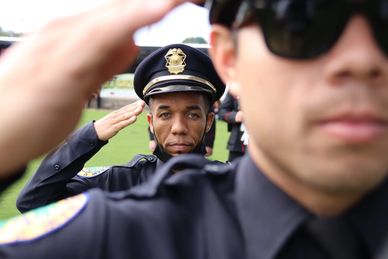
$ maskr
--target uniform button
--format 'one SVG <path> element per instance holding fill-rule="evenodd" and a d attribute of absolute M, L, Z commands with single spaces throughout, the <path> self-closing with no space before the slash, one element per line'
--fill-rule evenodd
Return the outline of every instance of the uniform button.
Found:
<path fill-rule="evenodd" d="M 58 171 L 60 169 L 60 165 L 59 164 L 55 164 L 54 167 L 54 169 Z"/>

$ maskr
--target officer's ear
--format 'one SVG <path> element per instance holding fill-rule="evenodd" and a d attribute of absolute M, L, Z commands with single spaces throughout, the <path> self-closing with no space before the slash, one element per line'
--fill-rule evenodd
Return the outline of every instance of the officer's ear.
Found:
<path fill-rule="evenodd" d="M 232 83 L 237 81 L 236 76 L 236 64 L 237 52 L 234 37 L 231 31 L 226 27 L 218 24 L 214 24 L 211 29 L 210 40 L 211 48 L 209 49 L 209 53 L 212 59 L 214 65 L 218 73 L 222 80 L 230 86 L 232 85 L 234 87 L 239 85 Z M 232 92 L 236 91 L 236 95 L 239 89 L 238 89 L 228 89 Z"/>
<path fill-rule="evenodd" d="M 150 113 L 147 114 L 147 119 L 151 133 L 154 134 L 154 129 L 153 125 L 152 114 Z"/>
<path fill-rule="evenodd" d="M 214 112 L 209 112 L 207 116 L 206 132 L 207 134 L 210 130 L 212 125 L 215 118 L 215 116 Z"/>

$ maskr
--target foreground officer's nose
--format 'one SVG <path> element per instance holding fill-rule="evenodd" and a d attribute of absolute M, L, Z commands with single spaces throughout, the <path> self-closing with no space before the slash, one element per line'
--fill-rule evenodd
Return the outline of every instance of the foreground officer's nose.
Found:
<path fill-rule="evenodd" d="M 358 15 L 350 19 L 348 24 L 338 41 L 332 50 L 328 53 L 326 66 L 324 69 L 324 74 L 327 80 L 333 85 L 338 86 L 347 84 L 350 81 L 358 81 L 364 83 L 361 85 L 380 85 L 383 78 L 387 79 L 388 65 L 386 57 L 376 41 L 371 27 L 365 17 Z"/>

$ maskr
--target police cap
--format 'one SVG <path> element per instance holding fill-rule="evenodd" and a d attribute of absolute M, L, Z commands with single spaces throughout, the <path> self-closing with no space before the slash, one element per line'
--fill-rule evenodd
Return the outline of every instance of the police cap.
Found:
<path fill-rule="evenodd" d="M 199 50 L 184 44 L 173 44 L 161 48 L 152 53 L 143 60 L 136 69 L 134 77 L 134 86 L 136 94 L 147 103 L 150 97 L 158 94 L 178 92 L 197 92 L 206 94 L 209 96 L 212 103 L 220 98 L 224 92 L 225 86 L 215 70 L 212 62 L 206 54 Z"/>

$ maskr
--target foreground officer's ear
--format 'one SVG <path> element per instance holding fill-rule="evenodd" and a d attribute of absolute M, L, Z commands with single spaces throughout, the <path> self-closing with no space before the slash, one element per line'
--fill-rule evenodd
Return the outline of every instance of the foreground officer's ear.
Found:
<path fill-rule="evenodd" d="M 210 36 L 210 42 L 212 47 L 209 50 L 209 54 L 218 73 L 224 82 L 231 82 L 235 81 L 235 71 L 236 55 L 236 51 L 233 36 L 230 30 L 225 27 L 221 25 L 213 25 L 212 30 Z"/>

